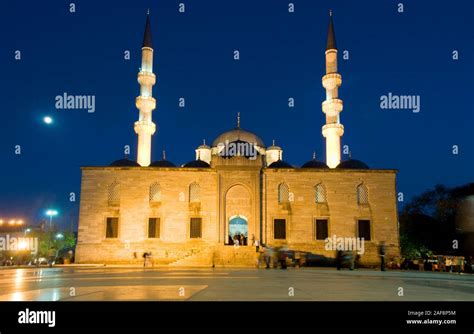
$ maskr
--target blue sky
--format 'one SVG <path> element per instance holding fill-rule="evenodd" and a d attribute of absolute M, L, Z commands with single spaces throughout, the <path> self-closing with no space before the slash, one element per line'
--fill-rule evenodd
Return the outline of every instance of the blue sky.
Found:
<path fill-rule="evenodd" d="M 104 165 L 123 157 L 123 145 L 131 145 L 133 158 L 136 154 L 136 137 L 132 126 L 139 116 L 133 101 L 140 92 L 136 77 L 139 66 L 146 9 L 150 7 L 157 81 L 153 91 L 158 105 L 152 116 L 159 129 L 153 138 L 153 158 L 158 161 L 164 148 L 170 161 L 181 164 L 194 159 L 194 150 L 205 138 L 209 143 L 222 132 L 235 126 L 237 112 L 241 112 L 242 127 L 256 133 L 269 145 L 273 138 L 284 150 L 284 160 L 298 166 L 310 159 L 315 149 L 320 159 L 325 156 L 321 126 L 325 123 L 320 103 L 326 98 L 320 79 L 325 70 L 324 57 L 329 8 L 333 9 L 336 37 L 340 54 L 347 49 L 349 60 L 339 59 L 339 71 L 344 79 L 339 94 L 345 103 L 340 122 L 346 127 L 342 143 L 349 146 L 353 156 L 372 167 L 399 169 L 398 190 L 404 192 L 406 200 L 438 183 L 454 186 L 473 181 L 474 155 L 472 129 L 473 123 L 473 5 L 471 1 L 432 2 L 404 1 L 404 13 L 397 12 L 397 1 L 294 1 L 295 13 L 288 13 L 288 1 L 263 0 L 255 1 L 185 1 L 186 13 L 178 13 L 178 1 L 76 1 L 76 13 L 69 13 L 69 1 L 10 3 L 8 9 L 0 13 L 2 45 L 0 56 L 3 125 L 0 134 L 1 166 L 0 217 L 20 217 L 32 222 L 44 216 L 44 210 L 50 206 L 60 209 L 59 222 L 65 226 L 74 223 L 78 213 L 80 186 L 80 165 Z M 381 110 L 379 97 L 388 93 L 420 96 L 421 109 L 418 114 L 407 110 Z M 55 109 L 55 96 L 65 93 L 77 95 L 95 95 L 97 111 Z M 48 127 L 41 120 L 47 114 L 56 121 Z M 77 203 L 69 202 L 69 192 L 77 193 Z M 178 108 L 179 97 L 185 97 L 186 108 Z M 288 97 L 295 98 L 295 108 L 288 108 Z M 452 155 L 452 145 L 459 145 L 459 155 Z M 233 60 L 233 50 L 239 50 L 241 59 Z M 459 60 L 452 60 L 453 49 L 459 51 Z M 21 145 L 22 155 L 15 155 L 15 145 Z M 131 51 L 131 60 L 124 60 L 125 50 Z M 15 50 L 21 50 L 21 60 L 15 60 Z"/>

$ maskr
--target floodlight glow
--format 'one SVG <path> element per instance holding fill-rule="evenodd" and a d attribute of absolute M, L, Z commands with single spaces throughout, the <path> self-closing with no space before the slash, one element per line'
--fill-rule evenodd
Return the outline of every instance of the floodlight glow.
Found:
<path fill-rule="evenodd" d="M 18 244 L 18 250 L 23 250 L 27 249 L 29 245 L 28 244 L 27 242 L 22 240 L 22 242 L 21 240 Z"/>
<path fill-rule="evenodd" d="M 58 214 L 59 213 L 55 210 L 52 210 L 50 209 L 46 211 L 46 214 L 49 216 L 54 216 Z"/>
<path fill-rule="evenodd" d="M 53 119 L 49 116 L 45 116 L 43 119 L 44 123 L 49 124 L 53 123 Z"/>

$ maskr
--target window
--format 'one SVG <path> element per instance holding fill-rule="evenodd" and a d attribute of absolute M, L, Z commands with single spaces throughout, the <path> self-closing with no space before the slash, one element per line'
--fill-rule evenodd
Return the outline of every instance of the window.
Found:
<path fill-rule="evenodd" d="M 200 187 L 198 183 L 194 182 L 189 186 L 189 202 L 199 202 L 200 200 Z"/>
<path fill-rule="evenodd" d="M 316 240 L 326 240 L 324 239 L 328 238 L 328 220 L 326 219 L 316 219 L 316 225 L 315 223 L 316 230 L 316 234 L 315 232 L 316 238 Z"/>
<path fill-rule="evenodd" d="M 190 238 L 201 238 L 202 236 L 202 219 L 200 218 L 191 218 L 190 225 Z"/>
<path fill-rule="evenodd" d="M 160 202 L 161 200 L 161 188 L 159 183 L 158 182 L 154 182 L 150 187 L 149 194 L 149 201 L 152 202 Z"/>
<path fill-rule="evenodd" d="M 289 201 L 289 188 L 287 184 L 283 183 L 282 183 L 278 185 L 278 203 L 288 203 Z"/>
<path fill-rule="evenodd" d="M 325 186 L 321 183 L 319 183 L 314 187 L 315 193 L 315 202 L 318 203 L 327 203 L 326 190 Z"/>
<path fill-rule="evenodd" d="M 368 192 L 367 187 L 363 184 L 361 184 L 357 186 L 357 201 L 359 205 L 368 205 Z"/>
<path fill-rule="evenodd" d="M 160 238 L 160 218 L 149 218 L 148 229 L 148 238 Z"/>
<path fill-rule="evenodd" d="M 358 220 L 358 237 L 360 238 L 364 238 L 365 241 L 370 241 L 371 239 L 370 220 Z"/>
<path fill-rule="evenodd" d="M 274 239 L 286 239 L 286 220 L 284 219 L 274 219 Z"/>
<path fill-rule="evenodd" d="M 108 217 L 106 221 L 106 238 L 117 238 L 118 236 L 118 218 L 116 218 Z"/>
<path fill-rule="evenodd" d="M 115 179 L 114 182 L 109 185 L 108 190 L 108 201 L 111 202 L 115 202 L 120 200 L 120 185 Z"/>

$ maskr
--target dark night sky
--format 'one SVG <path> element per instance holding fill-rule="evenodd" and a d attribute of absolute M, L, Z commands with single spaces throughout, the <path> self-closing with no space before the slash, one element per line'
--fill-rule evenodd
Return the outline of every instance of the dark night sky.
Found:
<path fill-rule="evenodd" d="M 136 139 L 132 124 L 139 117 L 133 101 L 140 92 L 136 77 L 139 66 L 146 9 L 150 7 L 155 57 L 154 71 L 159 79 L 153 93 L 159 104 L 152 116 L 159 129 L 153 138 L 153 159 L 161 159 L 161 150 L 166 149 L 168 159 L 178 164 L 194 159 L 194 149 L 205 139 L 210 143 L 219 133 L 234 127 L 237 110 L 242 113 L 242 127 L 255 132 L 269 145 L 274 138 L 284 149 L 284 159 L 298 166 L 310 159 L 314 149 L 322 159 L 325 155 L 321 127 L 325 120 L 320 106 L 326 95 L 320 81 L 324 71 L 324 52 L 329 8 L 333 9 L 339 55 L 339 70 L 344 80 L 339 94 L 345 103 L 340 122 L 346 127 L 342 142 L 350 146 L 354 158 L 362 160 L 372 167 L 399 169 L 398 190 L 404 192 L 406 200 L 438 183 L 454 186 L 473 181 L 474 158 L 473 139 L 474 37 L 472 1 L 404 1 L 405 13 L 397 13 L 397 1 L 323 1 L 295 0 L 296 13 L 288 14 L 288 1 L 264 0 L 235 1 L 187 0 L 185 14 L 178 13 L 178 1 L 82 1 L 75 1 L 77 13 L 69 13 L 69 1 L 10 2 L 3 5 L 0 15 L 0 80 L 2 123 L 0 135 L 1 168 L 0 181 L 0 218 L 19 217 L 34 222 L 43 217 L 45 208 L 54 207 L 60 211 L 59 222 L 65 226 L 79 213 L 80 165 L 104 165 L 123 157 L 123 145 L 130 145 L 135 159 Z M 76 95 L 96 95 L 96 112 L 91 114 L 84 110 L 55 110 L 55 96 L 64 92 Z M 380 96 L 389 92 L 401 95 L 421 95 L 421 111 L 379 109 Z M 55 123 L 48 126 L 41 121 L 45 115 L 53 116 Z M 295 97 L 296 108 L 287 108 L 288 97 Z M 179 97 L 186 97 L 186 108 L 178 108 Z M 342 50 L 350 51 L 350 60 L 341 60 Z M 77 202 L 69 203 L 69 192 L 77 193 Z M 240 50 L 241 61 L 233 61 L 233 52 Z M 22 60 L 14 60 L 14 50 L 21 50 Z M 452 50 L 459 50 L 459 60 L 452 61 Z M 124 50 L 131 50 L 131 60 L 124 60 Z M 22 155 L 14 155 L 15 145 L 21 145 Z M 452 155 L 452 145 L 459 145 L 459 155 Z"/>

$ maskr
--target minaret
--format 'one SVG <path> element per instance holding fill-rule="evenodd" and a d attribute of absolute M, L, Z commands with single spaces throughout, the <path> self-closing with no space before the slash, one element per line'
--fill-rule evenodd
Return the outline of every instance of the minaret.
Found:
<path fill-rule="evenodd" d="M 138 136 L 137 163 L 143 166 L 149 166 L 151 161 L 151 136 L 156 132 L 156 127 L 152 120 L 152 112 L 156 107 L 156 101 L 152 96 L 152 87 L 156 81 L 156 77 L 153 71 L 153 52 L 151 32 L 149 12 L 148 10 L 142 49 L 142 60 L 140 72 L 138 74 L 138 82 L 140 85 L 140 94 L 136 99 L 136 106 L 139 111 L 139 120 L 134 123 L 134 129 Z"/>
<path fill-rule="evenodd" d="M 326 116 L 326 123 L 322 128 L 322 133 L 326 140 L 326 163 L 330 168 L 334 168 L 341 162 L 341 147 L 340 138 L 344 132 L 344 128 L 340 121 L 339 113 L 343 110 L 343 102 L 338 97 L 338 89 L 342 83 L 342 79 L 341 75 L 337 73 L 337 50 L 333 23 L 332 16 L 332 12 L 330 11 L 329 25 L 327 39 L 327 44 L 325 53 L 326 69 L 326 74 L 322 78 L 322 84 L 326 91 L 326 99 L 322 104 L 322 109 Z"/>

